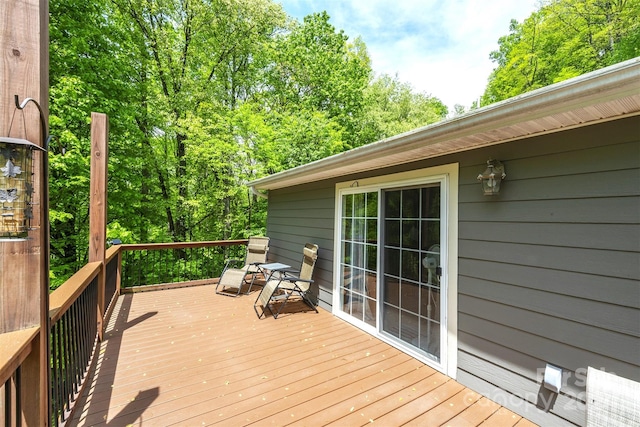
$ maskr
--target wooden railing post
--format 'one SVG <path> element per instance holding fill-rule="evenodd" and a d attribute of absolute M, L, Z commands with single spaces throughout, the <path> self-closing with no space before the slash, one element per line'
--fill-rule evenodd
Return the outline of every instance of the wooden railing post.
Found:
<path fill-rule="evenodd" d="M 24 426 L 49 426 L 49 388 L 48 329 L 49 321 L 48 302 L 49 238 L 47 162 L 46 153 L 37 153 L 34 160 L 34 166 L 31 228 L 28 232 L 28 238 L 20 241 L 0 241 L 0 333 L 8 333 L 39 326 L 39 339 L 34 340 L 32 349 L 21 370 L 21 389 L 20 415 Z M 2 55 L 2 64 L 0 68 L 0 135 L 9 137 L 9 130 L 15 108 L 14 96 L 18 96 L 20 100 L 31 98 L 38 103 L 42 111 L 42 123 L 40 112 L 32 105 L 19 112 L 20 117 L 24 113 L 24 127 L 22 117 L 14 122 L 12 136 L 26 139 L 41 146 L 47 144 L 42 139 L 48 113 L 48 43 L 48 0 L 1 0 L 0 5 L 0 51 Z"/>
<path fill-rule="evenodd" d="M 115 306 L 115 302 L 120 295 L 122 252 L 119 244 L 115 244 L 107 249 L 105 263 L 106 276 L 105 281 L 105 312 L 103 316 L 103 322 L 107 322 L 110 317 Z"/>
<path fill-rule="evenodd" d="M 116 280 L 116 289 L 115 291 L 116 295 L 120 295 L 120 291 L 122 286 L 122 250 L 118 250 L 118 254 Z"/>
<path fill-rule="evenodd" d="M 105 114 L 97 113 L 91 113 L 91 161 L 90 194 L 89 262 L 102 262 L 105 267 L 107 206 L 107 172 L 108 150 L 108 118 Z M 104 329 L 103 319 L 105 311 L 105 294 L 106 268 L 103 268 L 98 277 L 98 337 L 102 341 Z"/>

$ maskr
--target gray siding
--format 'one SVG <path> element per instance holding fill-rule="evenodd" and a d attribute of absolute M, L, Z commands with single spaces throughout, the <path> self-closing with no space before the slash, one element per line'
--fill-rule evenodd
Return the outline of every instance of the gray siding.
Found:
<path fill-rule="evenodd" d="M 458 381 L 542 425 L 585 424 L 584 404 L 587 366 L 599 368 L 640 382 L 640 118 L 635 117 L 440 158 L 339 179 L 344 181 L 455 162 L 460 164 L 459 190 Z M 330 310 L 333 269 L 334 181 L 323 182 L 270 192 L 267 230 L 274 247 L 272 257 L 298 260 L 301 244 L 311 240 L 321 246 L 316 276 L 320 306 Z M 499 197 L 483 197 L 476 179 L 490 156 L 505 163 L 507 175 Z M 562 367 L 567 375 L 562 392 L 554 401 L 541 384 L 541 373 L 547 363 Z"/>
<path fill-rule="evenodd" d="M 459 295 L 458 380 L 543 425 L 585 424 L 584 404 L 587 366 L 593 366 L 638 381 L 640 377 L 640 130 L 638 117 L 503 145 L 465 154 L 460 168 L 459 231 Z M 508 175 L 500 196 L 495 200 L 481 196 L 474 179 L 487 155 L 504 161 Z M 540 385 L 542 371 L 547 363 L 562 367 L 566 376 L 565 385 L 556 400 L 549 404 L 550 395 Z M 513 399 L 515 395 L 524 398 L 528 404 Z M 536 405 L 549 410 L 536 410 Z"/>
<path fill-rule="evenodd" d="M 267 235 L 271 238 L 269 258 L 295 266 L 299 266 L 302 258 L 302 249 L 305 243 L 316 243 L 319 247 L 318 258 L 314 272 L 312 289 L 321 308 L 331 311 L 331 293 L 333 278 L 333 264 L 334 188 L 325 184 L 321 186 L 315 185 L 270 192 L 267 222 Z"/>

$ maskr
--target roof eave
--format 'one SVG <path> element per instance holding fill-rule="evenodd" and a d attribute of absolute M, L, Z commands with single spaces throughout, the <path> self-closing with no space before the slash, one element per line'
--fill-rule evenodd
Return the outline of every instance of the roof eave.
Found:
<path fill-rule="evenodd" d="M 612 111 L 611 115 L 583 121 L 578 119 L 573 123 L 514 137 L 505 136 L 482 143 L 466 146 L 452 145 L 448 148 L 445 142 L 523 123 L 540 121 L 558 114 L 569 113 L 592 106 L 627 98 L 640 98 L 640 57 L 530 92 L 490 105 L 463 115 L 385 139 L 250 182 L 249 186 L 257 190 L 268 190 L 287 187 L 321 179 L 345 175 L 354 169 L 350 167 L 357 163 L 361 169 L 374 159 L 401 153 L 409 153 L 419 146 L 422 150 L 429 146 L 442 145 L 441 149 L 417 158 L 412 154 L 388 164 L 388 166 L 450 154 L 535 136 L 587 125 L 595 121 L 612 120 L 639 113 L 635 107 L 639 100 L 634 99 L 633 107 L 622 113 Z"/>

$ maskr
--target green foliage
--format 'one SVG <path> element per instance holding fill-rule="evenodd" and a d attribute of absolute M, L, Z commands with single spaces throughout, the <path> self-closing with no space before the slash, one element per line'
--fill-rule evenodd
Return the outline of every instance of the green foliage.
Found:
<path fill-rule="evenodd" d="M 382 75 L 373 81 L 367 88 L 365 92 L 366 99 L 365 120 L 361 121 L 363 138 L 375 141 L 439 121 L 445 118 L 448 113 L 448 109 L 440 100 L 425 93 L 414 93 L 410 85 L 399 81 L 397 77 L 392 77 L 388 75 Z"/>
<path fill-rule="evenodd" d="M 301 22 L 287 20 L 281 6 L 270 0 L 58 0 L 50 5 L 51 72 L 50 127 L 55 139 L 50 147 L 51 251 L 51 278 L 56 287 L 86 262 L 89 206 L 90 113 L 94 111 L 109 115 L 108 239 L 118 238 L 127 243 L 242 238 L 266 233 L 266 201 L 249 192 L 246 182 L 328 156 L 443 118 L 447 108 L 438 100 L 426 94 L 415 94 L 409 86 L 385 76 L 374 81 L 365 44 L 359 37 L 351 41 L 343 31 L 334 29 L 326 12 L 309 15 Z"/>
<path fill-rule="evenodd" d="M 358 39 L 354 44 L 348 44 L 348 38 L 343 31 L 337 31 L 329 22 L 329 15 L 325 12 L 305 16 L 303 24 L 293 23 L 291 29 L 275 40 L 273 54 L 273 68 L 269 70 L 267 81 L 272 88 L 269 103 L 273 109 L 294 115 L 301 110 L 307 111 L 302 115 L 309 119 L 317 118 L 321 121 L 334 121 L 336 126 L 342 128 L 342 147 L 335 147 L 334 141 L 323 140 L 325 145 L 320 151 L 327 155 L 360 145 L 365 142 L 358 140 L 357 130 L 358 122 L 362 116 L 365 90 L 368 84 L 371 73 L 370 62 L 362 41 Z"/>
<path fill-rule="evenodd" d="M 598 69 L 639 55 L 640 43 L 640 0 L 603 1 L 599 0 L 548 0 L 543 2 L 541 8 L 521 23 L 512 20 L 508 35 L 499 38 L 499 50 L 492 52 L 490 58 L 498 65 L 490 76 L 488 85 L 482 98 L 482 106 Z"/>
<path fill-rule="evenodd" d="M 92 111 L 104 112 L 110 117 L 109 214 L 110 221 L 124 221 L 133 229 L 143 219 L 135 209 L 139 198 L 140 169 L 142 162 L 132 141 L 140 137 L 134 118 L 138 88 L 132 78 L 134 65 L 125 54 L 130 45 L 129 33 L 115 20 L 110 18 L 112 12 L 107 1 L 58 0 L 50 5 L 50 132 L 54 137 L 49 149 L 52 288 L 57 287 L 87 261 L 89 195 L 90 115 Z M 119 173 L 119 167 L 124 164 L 126 173 Z"/>

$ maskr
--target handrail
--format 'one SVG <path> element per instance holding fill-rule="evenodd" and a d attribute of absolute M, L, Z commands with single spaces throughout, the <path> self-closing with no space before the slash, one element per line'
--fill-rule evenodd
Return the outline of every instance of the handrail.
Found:
<path fill-rule="evenodd" d="M 108 264 L 114 257 L 118 256 L 118 255 L 121 250 L 121 245 L 115 245 L 110 247 L 106 250 L 105 259 L 105 263 Z"/>
<path fill-rule="evenodd" d="M 40 330 L 39 325 L 31 328 L 0 334 L 0 368 L 0 386 L 7 381 L 24 361 L 30 353 L 32 348 L 32 343 L 37 336 Z"/>
<path fill-rule="evenodd" d="M 84 290 L 99 273 L 102 267 L 102 262 L 93 262 L 85 265 L 62 285 L 50 294 L 50 308 L 49 313 L 52 324 L 59 320 L 66 311 Z"/>
<path fill-rule="evenodd" d="M 64 425 L 74 412 L 76 401 L 86 384 L 90 367 L 94 360 L 99 339 L 98 307 L 99 278 L 104 266 L 103 262 L 99 261 L 87 264 L 50 295 L 50 329 L 49 333 L 50 347 L 50 385 L 51 393 L 50 402 L 51 426 Z"/>
<path fill-rule="evenodd" d="M 121 268 L 122 268 L 120 292 L 127 293 L 166 289 L 178 287 L 213 284 L 221 273 L 226 259 L 237 255 L 237 248 L 247 244 L 249 239 L 237 239 L 235 240 L 226 240 L 195 242 L 150 243 L 138 244 L 124 244 L 118 245 L 122 259 Z"/>
<path fill-rule="evenodd" d="M 213 241 L 191 242 L 179 242 L 157 243 L 129 244 L 123 244 L 117 246 L 123 250 L 143 250 L 166 249 L 176 249 L 197 248 L 211 246 L 232 246 L 246 244 L 248 243 L 248 239 L 241 239 L 239 240 L 225 240 Z"/>

